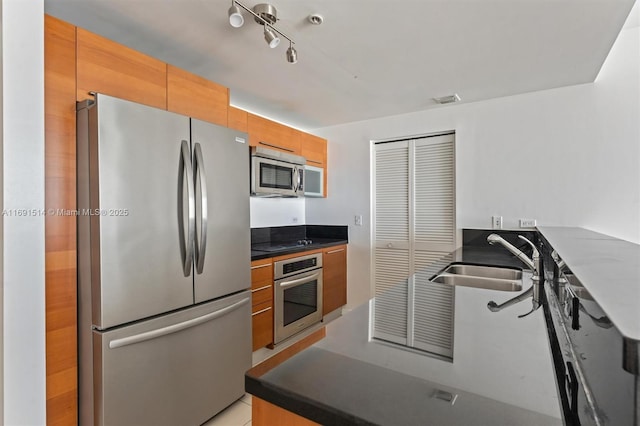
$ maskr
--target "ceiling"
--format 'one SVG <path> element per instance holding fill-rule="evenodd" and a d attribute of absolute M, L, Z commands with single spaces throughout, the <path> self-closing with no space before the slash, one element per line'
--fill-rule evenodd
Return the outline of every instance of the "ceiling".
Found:
<path fill-rule="evenodd" d="M 299 63 L 290 65 L 285 59 L 286 39 L 276 49 L 269 49 L 263 38 L 263 28 L 246 14 L 244 26 L 236 29 L 229 25 L 227 13 L 231 0 L 46 0 L 45 11 L 49 14 L 229 87 L 233 105 L 305 130 L 349 122 L 440 107 L 432 98 L 458 93 L 463 103 L 594 81 L 635 0 L 271 0 L 278 10 L 277 28 L 294 39 Z M 311 12 L 323 15 L 324 23 L 318 27 L 311 24 L 306 19 Z M 249 8 L 264 0 L 241 0 Z"/>

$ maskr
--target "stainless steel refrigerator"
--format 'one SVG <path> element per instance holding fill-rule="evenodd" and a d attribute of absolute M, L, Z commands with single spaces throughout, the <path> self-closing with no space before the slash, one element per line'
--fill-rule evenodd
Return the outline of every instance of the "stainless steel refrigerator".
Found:
<path fill-rule="evenodd" d="M 77 149 L 79 358 L 79 419 L 81 425 L 199 425 L 243 395 L 244 371 L 251 367 L 250 239 L 249 208 L 249 157 L 245 134 L 191 118 L 97 93 L 94 101 L 79 104 L 77 115 L 78 139 Z"/>

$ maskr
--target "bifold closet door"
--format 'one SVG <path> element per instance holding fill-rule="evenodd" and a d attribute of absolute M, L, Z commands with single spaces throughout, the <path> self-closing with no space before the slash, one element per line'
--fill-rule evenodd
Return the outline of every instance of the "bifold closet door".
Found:
<path fill-rule="evenodd" d="M 424 271 L 436 261 L 456 248 L 455 205 L 455 171 L 454 136 L 450 134 L 407 141 L 382 143 L 375 146 L 374 221 L 375 235 L 374 268 L 375 295 L 373 337 L 452 357 L 453 351 L 454 288 L 429 282 L 430 274 Z"/>

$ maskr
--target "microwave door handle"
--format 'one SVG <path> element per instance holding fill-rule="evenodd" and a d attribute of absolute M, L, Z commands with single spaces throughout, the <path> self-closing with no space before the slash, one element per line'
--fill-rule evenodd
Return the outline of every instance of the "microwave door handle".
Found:
<path fill-rule="evenodd" d="M 292 188 L 294 192 L 297 192 L 298 188 L 298 169 L 297 167 L 293 167 L 293 175 L 292 184 L 293 188 Z"/>
<path fill-rule="evenodd" d="M 194 163 L 195 183 L 200 183 L 200 209 L 201 217 L 200 236 L 194 240 L 199 244 L 195 247 L 196 267 L 196 271 L 199 275 L 203 272 L 207 240 L 208 206 L 207 188 L 203 157 L 200 143 L 195 143 L 194 150 Z"/>
<path fill-rule="evenodd" d="M 297 167 L 298 177 L 298 186 L 296 190 L 297 193 L 298 189 L 300 192 L 304 192 L 304 169 Z"/>
<path fill-rule="evenodd" d="M 314 274 L 297 279 L 289 281 L 284 281 L 279 284 L 279 285 L 282 289 L 298 285 L 309 281 L 313 281 L 314 279 L 318 279 L 320 275 L 320 272 L 319 272 L 314 273 Z"/>
<path fill-rule="evenodd" d="M 191 155 L 189 145 L 186 140 L 182 140 L 178 180 L 178 203 L 179 233 L 181 237 L 180 242 L 184 276 L 187 277 L 191 274 L 193 257 L 193 250 L 195 231 L 195 195 L 194 182 L 192 178 L 193 174 L 191 163 Z M 186 179 L 187 185 L 187 235 L 184 235 L 184 200 L 184 183 Z"/>

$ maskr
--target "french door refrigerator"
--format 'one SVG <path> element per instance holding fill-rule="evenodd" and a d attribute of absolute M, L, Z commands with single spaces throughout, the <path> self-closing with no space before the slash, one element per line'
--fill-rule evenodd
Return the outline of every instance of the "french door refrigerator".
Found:
<path fill-rule="evenodd" d="M 97 93 L 95 100 L 78 104 L 77 121 L 78 132 L 77 155 L 79 333 L 79 419 L 81 425 L 199 425 L 243 395 L 244 373 L 251 365 L 249 177 L 249 156 L 245 134 L 191 118 Z"/>

